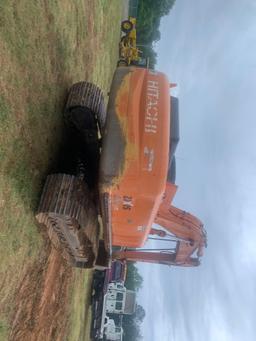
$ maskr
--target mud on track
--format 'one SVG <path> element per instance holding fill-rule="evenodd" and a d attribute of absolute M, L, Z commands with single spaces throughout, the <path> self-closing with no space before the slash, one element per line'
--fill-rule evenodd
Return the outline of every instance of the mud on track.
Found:
<path fill-rule="evenodd" d="M 32 266 L 28 268 L 15 296 L 15 310 L 11 326 L 11 330 L 9 336 L 9 340 L 14 341 L 22 340 L 39 341 L 56 340 L 63 341 L 65 338 L 68 319 L 68 309 L 67 305 L 69 284 L 70 279 L 72 275 L 72 271 L 55 249 L 51 247 L 47 240 L 46 245 L 37 261 Z"/>

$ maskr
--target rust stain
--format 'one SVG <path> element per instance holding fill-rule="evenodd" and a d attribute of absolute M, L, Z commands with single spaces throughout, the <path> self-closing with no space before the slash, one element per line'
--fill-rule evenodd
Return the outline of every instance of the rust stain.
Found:
<path fill-rule="evenodd" d="M 133 115 L 126 112 L 129 110 L 129 101 L 130 89 L 131 73 L 128 73 L 123 79 L 120 87 L 117 93 L 115 104 L 115 109 L 117 117 L 120 123 L 121 128 L 126 142 L 125 147 L 125 151 L 124 153 L 125 157 L 123 166 L 118 176 L 113 179 L 113 183 L 116 187 L 120 183 L 122 178 L 127 171 L 130 165 L 130 161 L 136 159 L 138 153 L 138 149 L 132 139 L 131 133 L 132 123 L 131 119 L 128 118 Z"/>

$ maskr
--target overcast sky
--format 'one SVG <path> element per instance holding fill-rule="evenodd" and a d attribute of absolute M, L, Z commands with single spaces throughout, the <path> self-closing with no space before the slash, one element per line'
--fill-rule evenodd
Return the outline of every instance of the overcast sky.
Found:
<path fill-rule="evenodd" d="M 140 294 L 140 302 L 146 310 L 147 316 L 143 327 L 144 341 L 256 341 L 256 335 L 256 178 L 256 0 L 176 0 L 176 4 L 168 16 L 164 17 L 161 22 L 161 39 L 156 46 L 158 57 L 157 69 L 168 73 L 170 81 L 179 83 L 176 93 L 180 101 L 180 142 L 176 152 L 177 160 L 177 174 L 176 183 L 180 186 L 174 204 L 195 214 L 204 222 L 208 235 L 208 246 L 200 267 L 191 269 L 183 268 L 178 269 L 155 265 L 140 266 L 144 277 L 144 287 Z"/>

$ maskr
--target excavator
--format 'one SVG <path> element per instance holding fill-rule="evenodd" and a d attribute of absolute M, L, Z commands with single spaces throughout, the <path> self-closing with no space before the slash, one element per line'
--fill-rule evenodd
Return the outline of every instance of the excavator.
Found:
<path fill-rule="evenodd" d="M 46 229 L 53 244 L 70 264 L 77 267 L 107 269 L 113 259 L 132 261 L 138 261 L 185 267 L 198 266 L 204 250 L 207 245 L 207 236 L 201 221 L 193 215 L 171 205 L 177 189 L 175 182 L 175 151 L 179 138 L 178 99 L 170 95 L 171 88 L 175 85 L 170 84 L 166 75 L 158 71 L 130 66 L 116 68 L 109 94 L 107 110 L 105 109 L 103 93 L 96 85 L 85 82 L 76 83 L 69 90 L 64 116 L 67 123 L 68 135 L 67 142 L 69 153 L 63 151 L 63 157 L 68 160 L 67 165 L 58 173 L 49 175 L 44 186 L 36 218 L 42 228 Z M 166 241 L 167 248 L 147 249 L 145 245 L 150 238 L 156 239 L 155 244 Z"/>

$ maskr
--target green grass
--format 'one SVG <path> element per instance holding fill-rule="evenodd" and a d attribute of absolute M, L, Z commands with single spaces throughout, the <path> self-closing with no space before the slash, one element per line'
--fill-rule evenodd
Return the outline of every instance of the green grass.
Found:
<path fill-rule="evenodd" d="M 89 340 L 90 330 L 91 314 L 90 307 L 91 291 L 92 271 L 87 270 L 87 271 L 76 269 L 73 275 L 72 286 L 70 292 L 70 305 L 69 328 L 69 332 L 67 336 L 67 341 L 82 341 Z"/>
<path fill-rule="evenodd" d="M 6 341 L 8 337 L 9 326 L 6 320 L 0 320 L 0 341 Z"/>
<path fill-rule="evenodd" d="M 81 80 L 93 81 L 102 88 L 105 94 L 108 92 L 118 53 L 119 27 L 122 10 L 122 0 L 73 0 L 58 0 L 42 1 L 26 0 L 18 2 L 14 0 L 1 0 L 0 5 L 0 66 L 1 70 L 0 83 L 0 248 L 0 340 L 5 340 L 9 321 L 15 302 L 13 298 L 16 290 L 29 264 L 36 260 L 43 246 L 42 237 L 35 223 L 34 215 L 38 202 L 43 181 L 49 170 L 53 165 L 62 137 L 63 130 L 62 111 L 67 90 L 72 83 Z M 70 289 L 70 307 L 69 340 L 86 340 L 86 327 L 83 322 L 88 312 L 85 308 L 87 301 L 88 285 L 91 275 L 77 270 L 74 275 L 75 280 Z"/>

